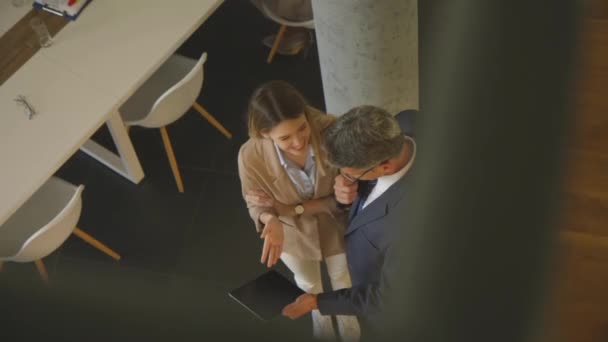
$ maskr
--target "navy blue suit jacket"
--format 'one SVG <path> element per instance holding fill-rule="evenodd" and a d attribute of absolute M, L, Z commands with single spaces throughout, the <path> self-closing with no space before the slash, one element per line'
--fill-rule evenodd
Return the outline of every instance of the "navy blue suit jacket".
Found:
<path fill-rule="evenodd" d="M 322 293 L 317 296 L 319 312 L 326 315 L 358 315 L 363 325 L 373 329 L 378 323 L 379 314 L 390 290 L 391 279 L 394 275 L 392 271 L 394 263 L 399 261 L 387 258 L 396 230 L 400 229 L 399 216 L 404 210 L 406 203 L 405 199 L 407 174 L 386 190 L 383 194 L 357 213 L 352 213 L 360 201 L 358 196 L 351 208 L 351 215 L 345 235 L 346 255 L 352 282 L 351 288 Z M 395 115 L 405 135 L 413 137 L 415 116 L 417 112 L 413 110 L 407 110 Z"/>

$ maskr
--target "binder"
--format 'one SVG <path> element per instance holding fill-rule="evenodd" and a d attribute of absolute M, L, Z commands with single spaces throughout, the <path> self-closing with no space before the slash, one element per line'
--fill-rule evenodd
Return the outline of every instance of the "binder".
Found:
<path fill-rule="evenodd" d="M 41 9 L 59 16 L 62 16 L 68 19 L 72 20 L 76 20 L 77 18 L 84 9 L 92 0 L 77 0 L 76 3 L 71 6 L 66 5 L 70 2 L 66 0 L 63 5 L 59 6 L 59 8 L 54 8 L 49 5 L 46 0 L 35 0 L 33 3 L 33 7 L 36 8 Z"/>
<path fill-rule="evenodd" d="M 236 289 L 229 292 L 229 296 L 248 310 L 255 316 L 263 321 L 267 321 L 281 314 L 282 309 L 287 305 L 291 303 L 304 292 L 289 280 L 275 270 L 271 270 Z"/>

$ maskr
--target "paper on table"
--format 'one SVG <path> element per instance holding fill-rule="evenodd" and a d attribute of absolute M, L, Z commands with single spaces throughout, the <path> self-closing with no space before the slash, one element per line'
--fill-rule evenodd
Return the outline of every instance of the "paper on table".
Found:
<path fill-rule="evenodd" d="M 35 2 L 42 6 L 46 6 L 57 11 L 65 14 L 70 17 L 75 17 L 83 8 L 90 0 L 75 0 L 77 1 L 71 0 L 36 0 Z"/>

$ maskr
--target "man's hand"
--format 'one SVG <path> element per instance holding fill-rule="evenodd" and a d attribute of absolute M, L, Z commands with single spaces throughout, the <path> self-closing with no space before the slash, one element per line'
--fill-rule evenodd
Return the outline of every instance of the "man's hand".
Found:
<path fill-rule="evenodd" d="M 284 240 L 284 235 L 282 223 L 275 216 L 271 216 L 266 223 L 261 235 L 264 240 L 263 250 L 262 252 L 261 263 L 266 263 L 269 268 L 275 265 L 279 259 L 282 251 Z"/>
<path fill-rule="evenodd" d="M 335 176 L 334 189 L 335 197 L 337 202 L 345 205 L 349 205 L 353 203 L 357 195 L 358 181 L 353 183 L 341 175 Z"/>
<path fill-rule="evenodd" d="M 293 303 L 289 304 L 283 308 L 282 313 L 283 315 L 288 317 L 293 320 L 298 318 L 318 308 L 318 305 L 316 295 L 307 293 L 306 293 L 299 296 Z"/>

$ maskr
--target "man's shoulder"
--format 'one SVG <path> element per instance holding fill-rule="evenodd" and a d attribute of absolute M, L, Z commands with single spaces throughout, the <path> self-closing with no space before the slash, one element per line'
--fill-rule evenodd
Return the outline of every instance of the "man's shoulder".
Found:
<path fill-rule="evenodd" d="M 419 114 L 418 110 L 412 109 L 408 109 L 400 112 L 395 115 L 395 117 L 399 124 L 404 134 L 413 138 L 415 134 L 415 128 L 416 120 Z"/>

